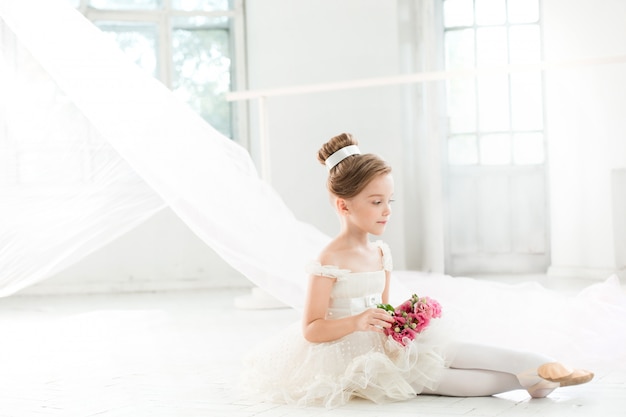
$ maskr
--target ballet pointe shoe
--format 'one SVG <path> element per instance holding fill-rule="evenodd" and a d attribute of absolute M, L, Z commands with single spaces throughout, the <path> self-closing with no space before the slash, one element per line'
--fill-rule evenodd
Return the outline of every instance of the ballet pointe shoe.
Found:
<path fill-rule="evenodd" d="M 537 375 L 546 380 L 559 383 L 561 387 L 583 384 L 592 380 L 595 375 L 591 372 L 586 370 L 569 368 L 557 362 L 542 364 L 537 370 Z"/>
<path fill-rule="evenodd" d="M 588 382 L 594 377 L 593 373 L 585 370 L 569 368 L 557 362 L 552 362 L 541 365 L 538 369 L 532 370 L 528 370 L 518 375 L 517 376 L 520 383 L 528 392 L 534 398 L 544 398 L 557 388 L 567 386 L 578 385 Z"/>
<path fill-rule="evenodd" d="M 559 387 L 559 384 L 552 382 L 543 380 L 527 388 L 526 389 L 529 394 L 532 398 L 544 398 L 551 394 L 555 389 Z"/>
<path fill-rule="evenodd" d="M 546 380 L 539 376 L 536 369 L 531 369 L 516 375 L 520 384 L 529 394 L 533 398 L 544 398 L 557 388 L 560 387 L 560 383 Z"/>

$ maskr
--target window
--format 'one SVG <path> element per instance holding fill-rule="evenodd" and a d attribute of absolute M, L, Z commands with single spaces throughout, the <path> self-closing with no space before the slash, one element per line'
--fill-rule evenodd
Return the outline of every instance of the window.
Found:
<path fill-rule="evenodd" d="M 449 80 L 447 86 L 448 136 L 448 163 L 452 165 L 531 165 L 544 163 L 543 107 L 542 76 L 540 71 L 518 72 Z M 445 58 L 446 70 L 458 70 L 476 68 L 499 67 L 511 64 L 536 63 L 541 60 L 541 32 L 538 0 L 444 0 L 443 7 Z"/>
<path fill-rule="evenodd" d="M 114 39 L 133 62 L 161 81 L 213 126 L 227 136 L 245 143 L 245 127 L 239 126 L 245 115 L 236 118 L 232 108 L 246 109 L 225 100 L 225 92 L 238 87 L 238 80 L 244 80 L 243 65 L 243 0 L 66 0 Z M 85 140 L 85 148 L 80 147 L 74 140 L 74 135 L 66 135 L 64 131 L 71 122 L 68 118 L 83 118 L 70 101 L 53 99 L 59 92 L 48 87 L 47 79 L 29 78 L 28 66 L 37 64 L 15 39 L 11 32 L 1 26 L 0 71 L 4 75 L 0 80 L 0 153 L 0 187 L 22 185 L 47 193 L 51 184 L 62 186 L 79 186 L 92 180 L 102 154 L 91 150 L 102 151 L 97 134 L 86 128 L 79 136 Z M 75 123 L 73 129 L 82 129 L 82 123 Z M 50 116 L 50 109 L 63 110 Z M 39 118 L 45 122 L 31 123 Z M 56 103 L 56 108 L 49 107 L 50 103 Z M 19 73 L 25 68 L 24 77 Z"/>
<path fill-rule="evenodd" d="M 112 37 L 132 61 L 162 82 L 209 123 L 226 136 L 233 138 L 239 129 L 234 122 L 233 105 L 225 100 L 225 94 L 236 87 L 238 79 L 234 64 L 236 50 L 241 47 L 243 41 L 242 0 L 73 0 L 73 4 L 98 27 Z"/>

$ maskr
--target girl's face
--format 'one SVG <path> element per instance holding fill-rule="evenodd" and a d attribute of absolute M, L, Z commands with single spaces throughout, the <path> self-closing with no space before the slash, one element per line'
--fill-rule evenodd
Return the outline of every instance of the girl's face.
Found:
<path fill-rule="evenodd" d="M 379 235 L 383 233 L 387 223 L 391 214 L 391 205 L 394 188 L 393 178 L 391 174 L 384 174 L 376 177 L 357 195 L 351 199 L 345 200 L 346 210 L 346 219 L 349 225 L 353 225 L 368 233 L 375 235 Z"/>

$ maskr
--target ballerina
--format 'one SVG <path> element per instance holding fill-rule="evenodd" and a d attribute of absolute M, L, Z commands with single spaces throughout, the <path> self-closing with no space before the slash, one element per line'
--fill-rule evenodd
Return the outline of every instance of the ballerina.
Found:
<path fill-rule="evenodd" d="M 332 138 L 318 151 L 318 160 L 327 167 L 329 173 L 327 185 L 341 224 L 340 232 L 321 252 L 318 259 L 308 266 L 310 276 L 301 325 L 290 329 L 267 341 L 246 359 L 245 379 L 247 387 L 267 401 L 302 405 L 317 404 L 333 407 L 344 404 L 353 397 L 365 398 L 378 403 L 410 399 L 420 394 L 455 396 L 488 396 L 523 388 L 534 398 L 543 398 L 557 388 L 589 382 L 594 377 L 592 372 L 568 367 L 543 354 L 457 341 L 444 320 L 437 319 L 408 343 L 399 343 L 385 333 L 394 319 L 380 304 L 388 304 L 391 272 L 393 268 L 389 246 L 380 240 L 371 243 L 369 235 L 382 235 L 392 212 L 394 185 L 391 169 L 384 160 L 373 154 L 361 154 L 356 139 L 345 133 Z"/>

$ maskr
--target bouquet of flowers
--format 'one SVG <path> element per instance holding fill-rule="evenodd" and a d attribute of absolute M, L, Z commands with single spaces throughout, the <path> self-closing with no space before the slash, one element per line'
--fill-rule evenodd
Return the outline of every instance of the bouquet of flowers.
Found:
<path fill-rule="evenodd" d="M 419 297 L 414 293 L 411 298 L 400 305 L 399 307 L 395 308 L 389 304 L 378 304 L 377 307 L 385 310 L 394 317 L 394 321 L 391 327 L 384 329 L 386 335 L 390 336 L 396 341 L 404 346 L 406 345 L 405 339 L 412 340 L 430 324 L 431 319 L 441 317 L 442 309 L 440 304 L 435 300 L 429 297 Z"/>

